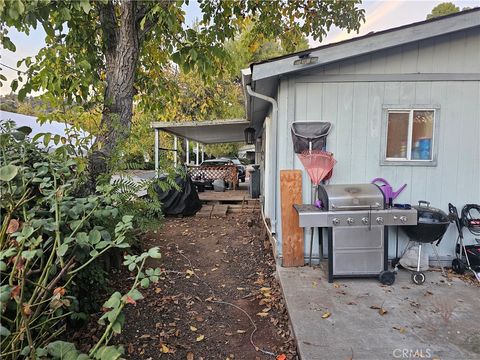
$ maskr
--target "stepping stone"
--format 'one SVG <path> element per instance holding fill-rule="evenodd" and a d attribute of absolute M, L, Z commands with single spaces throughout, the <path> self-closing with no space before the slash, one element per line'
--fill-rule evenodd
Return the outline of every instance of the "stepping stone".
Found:
<path fill-rule="evenodd" d="M 196 216 L 201 217 L 205 217 L 209 218 L 211 216 L 211 212 L 212 212 L 214 206 L 212 205 L 203 205 L 199 212 L 196 213 Z"/>
<path fill-rule="evenodd" d="M 215 205 L 213 208 L 211 215 L 213 218 L 213 216 L 220 217 L 226 217 L 228 210 L 228 205 Z"/>

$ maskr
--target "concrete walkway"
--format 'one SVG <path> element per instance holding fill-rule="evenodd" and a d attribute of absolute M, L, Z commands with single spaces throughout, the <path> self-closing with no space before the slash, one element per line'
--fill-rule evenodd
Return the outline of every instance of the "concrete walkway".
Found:
<path fill-rule="evenodd" d="M 277 269 L 297 343 L 300 356 L 302 360 L 337 360 L 341 359 L 372 360 L 424 358 L 445 360 L 480 359 L 480 287 L 468 284 L 457 278 L 447 281 L 442 277 L 440 272 L 432 271 L 426 273 L 426 282 L 420 286 L 413 284 L 410 279 L 410 273 L 401 269 L 394 285 L 390 287 L 382 285 L 374 279 L 337 280 L 332 284 L 328 284 L 326 274 L 322 269 L 305 267 L 299 268 L 284 268 L 279 266 Z"/>

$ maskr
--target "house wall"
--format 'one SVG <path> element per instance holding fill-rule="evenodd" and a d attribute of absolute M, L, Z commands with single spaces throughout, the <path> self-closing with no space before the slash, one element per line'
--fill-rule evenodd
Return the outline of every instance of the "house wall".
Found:
<path fill-rule="evenodd" d="M 327 141 L 327 149 L 333 152 L 337 162 L 331 183 L 366 183 L 377 177 L 386 178 L 395 188 L 407 182 L 407 187 L 398 198 L 398 202 L 415 204 L 420 200 L 429 200 L 433 206 L 446 210 L 449 201 L 461 209 L 465 203 L 480 203 L 480 28 L 440 38 L 382 51 L 376 54 L 327 66 L 316 71 L 282 78 L 279 88 L 279 117 L 277 137 L 283 145 L 278 147 L 277 158 L 277 171 L 284 169 L 304 169 L 294 152 L 290 134 L 290 127 L 293 121 L 330 121 L 334 125 Z M 382 128 L 387 120 L 382 107 L 387 104 L 406 105 L 439 105 L 437 148 L 438 162 L 436 166 L 380 166 Z M 440 256 L 453 256 L 456 230 L 452 224 L 439 248 Z M 310 203 L 310 181 L 305 171 L 303 181 L 303 202 Z M 279 185 L 277 180 L 276 216 L 280 224 L 281 220 Z M 308 229 L 305 233 L 305 253 L 308 254 L 310 235 Z M 281 226 L 277 230 L 277 239 L 281 244 Z M 394 256 L 395 250 L 391 245 L 390 256 Z M 318 256 L 316 243 L 312 252 Z"/>

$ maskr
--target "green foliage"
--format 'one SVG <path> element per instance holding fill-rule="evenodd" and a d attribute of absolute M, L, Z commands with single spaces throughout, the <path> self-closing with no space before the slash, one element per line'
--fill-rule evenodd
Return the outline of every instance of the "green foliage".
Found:
<path fill-rule="evenodd" d="M 261 52 L 271 55 L 276 53 L 276 42 L 270 39 L 279 39 L 283 50 L 292 51 L 305 45 L 305 35 L 317 40 L 322 39 L 333 25 L 356 32 L 364 18 L 364 10 L 358 9 L 359 0 L 345 1 L 324 1 L 320 0 L 298 1 L 282 0 L 278 1 L 238 0 L 219 1 L 207 0 L 200 2 L 201 18 L 198 24 L 188 26 L 183 8 L 187 1 L 94 1 L 46 0 L 38 1 L 17 0 L 0 2 L 0 23 L 3 28 L 0 39 L 4 48 L 14 51 L 15 46 L 9 37 L 8 29 L 14 29 L 28 34 L 31 28 L 42 26 L 46 34 L 46 45 L 35 57 L 22 59 L 16 66 L 27 65 L 23 86 L 17 91 L 20 100 L 33 91 L 43 92 L 62 106 L 76 104 L 90 109 L 100 105 L 103 113 L 102 136 L 96 139 L 108 153 L 130 134 L 133 97 L 137 93 L 135 103 L 149 114 L 160 114 L 170 121 L 176 113 L 163 112 L 164 105 L 177 96 L 176 67 L 172 76 L 172 61 L 185 74 L 193 72 L 202 80 L 220 79 L 215 76 L 231 71 L 230 64 L 236 60 L 225 49 L 226 41 L 233 39 L 249 25 L 250 38 L 247 42 L 254 53 L 260 48 L 256 45 L 265 40 Z M 205 92 L 195 93 L 195 86 L 188 86 L 191 96 L 185 95 L 185 105 L 181 113 L 196 119 L 208 117 L 208 106 L 213 110 L 223 104 L 221 115 L 231 110 L 226 104 L 236 104 L 240 93 L 228 84 L 208 88 L 227 99 Z M 129 80 L 132 72 L 136 72 L 133 82 L 126 84 L 118 74 Z M 122 49 L 130 49 L 132 56 L 124 59 Z M 126 114 L 122 124 L 117 124 L 120 113 Z M 115 89 L 108 99 L 104 97 L 105 91 Z M 114 107 L 113 102 L 119 98 L 124 99 Z M 19 86 L 17 81 L 11 87 Z"/>
<path fill-rule="evenodd" d="M 255 31 L 255 20 L 247 19 L 244 23 L 244 29 L 233 39 L 226 42 L 225 47 L 230 59 L 228 70 L 232 79 L 239 79 L 240 75 L 240 70 L 246 68 L 252 63 L 258 62 L 286 54 L 292 51 L 300 51 L 308 48 L 308 40 L 303 36 L 297 39 L 293 49 L 287 49 L 277 37 L 269 37 L 264 34 Z"/>
<path fill-rule="evenodd" d="M 34 116 L 40 116 L 45 114 L 51 112 L 51 108 L 39 97 L 28 96 L 22 101 L 18 101 L 18 96 L 13 93 L 6 95 L 0 95 L 0 110 Z"/>
<path fill-rule="evenodd" d="M 210 156 L 212 156 L 216 158 L 221 157 L 235 157 L 238 155 L 238 151 L 240 147 L 241 146 L 237 143 L 226 143 L 222 144 L 215 144 L 207 145 L 205 148 L 205 152 Z"/>
<path fill-rule="evenodd" d="M 142 230 L 150 230 L 157 229 L 160 225 L 160 221 L 163 219 L 162 204 L 158 199 L 156 188 L 158 187 L 164 191 L 172 189 L 180 190 L 175 181 L 175 173 L 173 172 L 158 179 L 146 179 L 139 181 L 134 181 L 127 173 L 121 173 L 119 177 L 113 180 L 111 185 L 112 189 L 115 193 L 118 200 L 118 209 L 121 214 L 135 214 L 135 228 Z"/>
<path fill-rule="evenodd" d="M 58 359 L 108 359 L 121 357 L 122 349 L 108 346 L 112 333 L 119 332 L 123 321 L 122 308 L 134 299 L 141 299 L 141 294 L 138 289 L 158 280 L 159 269 L 143 269 L 147 257 L 159 258 L 158 249 L 151 249 L 139 255 L 129 255 L 126 260 L 134 259 L 134 266 L 128 268 L 136 274 L 136 279 L 131 288 L 108 313 L 105 331 L 98 343 L 94 345 L 88 355 L 79 353 L 72 344 L 56 340 L 65 331 L 67 318 L 77 319 L 82 316 L 77 312 L 83 307 L 79 302 L 88 300 L 83 293 L 82 300 L 76 298 L 77 283 L 82 278 L 76 276 L 84 271 L 90 271 L 103 255 L 109 254 L 112 249 L 129 249 L 134 223 L 133 216 L 124 213 L 121 207 L 124 194 L 117 192 L 114 185 L 98 186 L 96 194 L 80 197 L 75 193 L 80 181 L 77 161 L 72 156 L 75 152 L 69 141 L 59 147 L 59 151 L 49 152 L 25 137 L 31 130 L 26 127 L 15 128 L 13 122 L 1 122 L 0 127 L 0 212 L 2 216 L 0 231 L 0 265 L 1 277 L 0 293 L 2 322 L 1 329 L 1 359 L 31 358 L 48 356 Z M 44 134 L 43 138 L 51 139 L 51 135 Z M 98 291 L 98 286 L 91 291 Z"/>
<path fill-rule="evenodd" d="M 439 4 L 432 9 L 431 13 L 428 14 L 426 18 L 430 19 L 447 15 L 459 12 L 460 8 L 453 3 L 451 2 L 445 2 Z"/>

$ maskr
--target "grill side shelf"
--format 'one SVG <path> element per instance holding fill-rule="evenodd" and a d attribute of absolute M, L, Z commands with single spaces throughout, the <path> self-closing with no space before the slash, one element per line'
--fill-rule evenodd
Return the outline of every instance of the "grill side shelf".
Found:
<path fill-rule="evenodd" d="M 297 204 L 293 206 L 299 215 L 299 227 L 327 227 L 328 221 L 328 212 L 322 210 L 313 205 L 306 204 L 298 205 Z"/>

